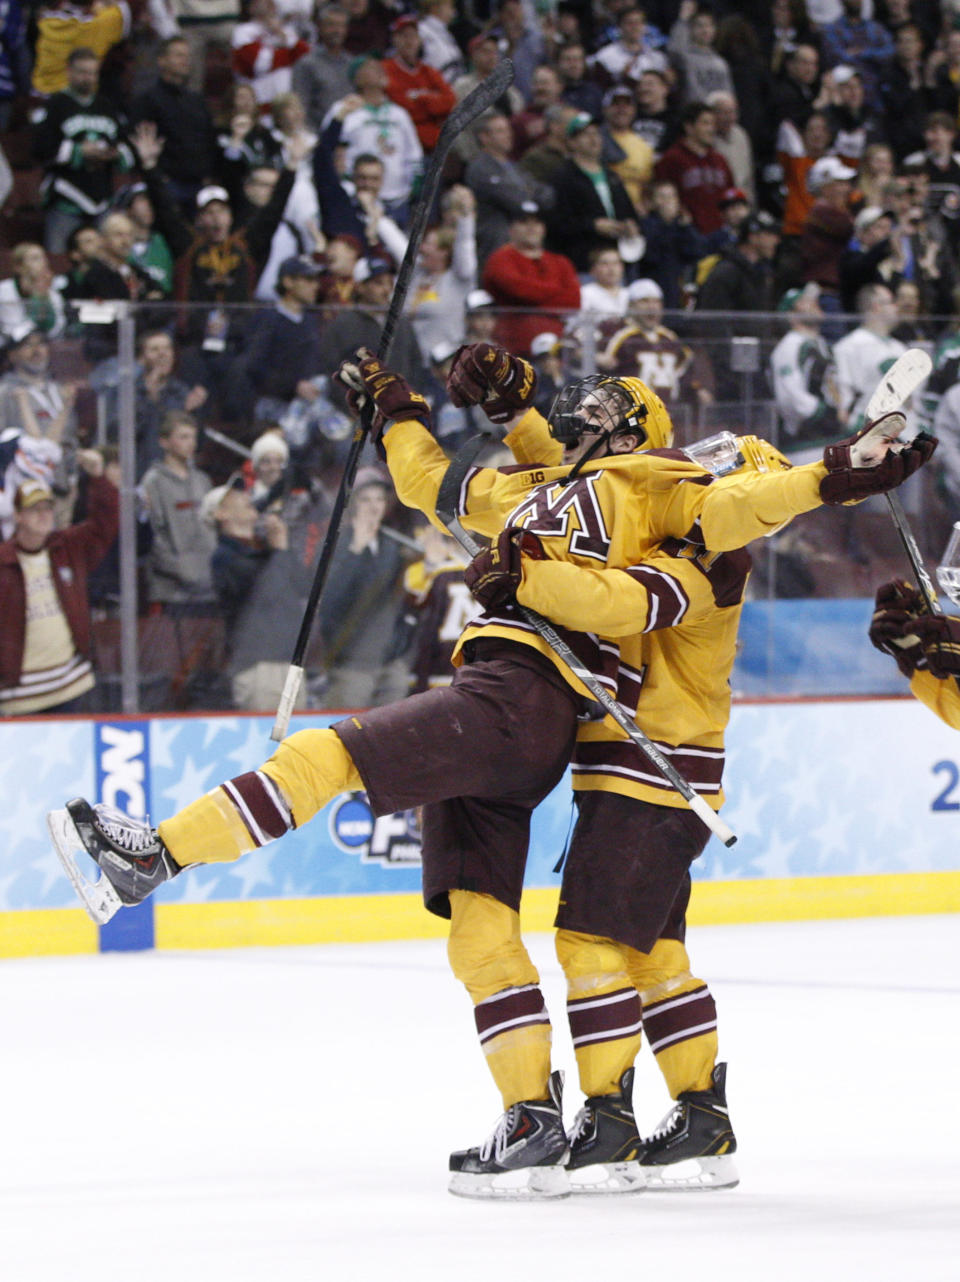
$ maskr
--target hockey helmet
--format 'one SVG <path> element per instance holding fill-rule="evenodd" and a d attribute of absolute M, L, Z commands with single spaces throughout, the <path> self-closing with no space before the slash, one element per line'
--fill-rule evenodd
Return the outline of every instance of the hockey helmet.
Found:
<path fill-rule="evenodd" d="M 672 443 L 673 429 L 669 414 L 660 397 L 638 378 L 591 375 L 563 388 L 556 397 L 548 417 L 551 434 L 567 448 L 575 447 L 585 434 L 598 434 L 603 445 L 619 432 L 637 434 L 642 449 L 667 448 Z"/>
<path fill-rule="evenodd" d="M 744 461 L 741 467 L 735 470 L 750 470 L 762 473 L 790 470 L 793 465 L 786 456 L 766 440 L 753 435 L 736 437 L 737 445 Z"/>

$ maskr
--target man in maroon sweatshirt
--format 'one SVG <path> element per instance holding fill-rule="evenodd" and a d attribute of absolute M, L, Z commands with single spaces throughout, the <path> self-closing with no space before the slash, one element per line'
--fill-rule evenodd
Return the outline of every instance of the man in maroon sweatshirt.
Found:
<path fill-rule="evenodd" d="M 676 185 L 682 203 L 688 211 L 697 230 L 704 234 L 715 232 L 723 225 L 723 212 L 719 204 L 725 190 L 736 185 L 726 160 L 713 146 L 716 134 L 716 120 L 713 110 L 700 101 L 686 105 L 681 114 L 683 137 L 665 152 L 655 166 L 654 175 L 656 181 L 671 181 Z"/>

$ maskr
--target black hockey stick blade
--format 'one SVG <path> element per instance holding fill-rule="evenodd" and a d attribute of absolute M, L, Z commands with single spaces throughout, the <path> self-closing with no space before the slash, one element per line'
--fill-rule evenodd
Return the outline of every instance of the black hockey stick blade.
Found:
<path fill-rule="evenodd" d="M 505 59 L 455 107 L 447 118 L 431 156 L 411 219 L 407 245 L 384 321 L 378 346 L 378 358 L 385 363 L 389 358 L 399 318 L 403 310 L 420 247 L 451 147 L 459 135 L 496 102 L 514 80 L 514 69 L 509 59 Z M 313 580 L 270 736 L 273 741 L 280 742 L 286 735 L 304 676 L 303 664 L 321 594 L 325 583 L 362 450 L 371 429 L 373 407 L 367 404 L 357 425 L 323 543 L 318 557 Z"/>

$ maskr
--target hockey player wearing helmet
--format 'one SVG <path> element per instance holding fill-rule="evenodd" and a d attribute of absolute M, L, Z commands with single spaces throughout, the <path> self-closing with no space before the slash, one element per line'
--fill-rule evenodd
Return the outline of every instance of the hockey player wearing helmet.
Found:
<path fill-rule="evenodd" d="M 884 440 L 869 467 L 851 458 L 856 442 L 841 443 L 834 461 L 777 476 L 715 479 L 673 450 L 608 455 L 586 462 L 571 483 L 569 466 L 539 466 L 508 471 L 474 467 L 461 484 L 456 513 L 464 525 L 495 540 L 497 565 L 488 567 L 485 612 L 467 627 L 457 647 L 453 685 L 349 717 L 326 730 L 306 729 L 291 735 L 261 769 L 229 780 L 154 828 L 77 799 L 49 819 L 64 864 L 80 848 L 92 855 L 104 874 L 96 888 L 78 889 L 92 913 L 107 917 L 122 903 L 138 902 L 190 863 L 230 861 L 304 824 L 337 793 L 364 787 L 377 815 L 424 805 L 424 897 L 431 910 L 451 917 L 449 959 L 474 1001 L 477 1028 L 507 1112 L 486 1144 L 451 1157 L 452 1174 L 468 1176 L 474 1195 L 555 1196 L 568 1192 L 558 1075 L 550 1073 L 549 1024 L 536 973 L 520 939 L 518 914 L 530 813 L 561 778 L 573 747 L 580 700 L 588 690 L 516 612 L 514 596 L 560 622 L 583 663 L 612 689 L 619 689 L 621 668 L 616 645 L 605 648 L 598 639 L 634 636 L 642 620 L 649 631 L 672 594 L 635 569 L 670 538 L 684 542 L 695 529 L 699 545 L 730 552 L 801 511 L 892 487 L 933 451 L 913 444 L 891 460 Z M 339 372 L 343 381 L 375 404 L 375 426 L 402 501 L 433 515 L 449 461 L 429 433 L 429 406 L 400 377 L 363 352 Z M 483 400 L 488 417 L 514 418 L 532 387 L 526 363 L 494 349 L 483 352 L 482 371 L 498 371 Z M 718 754 L 706 754 L 705 799 L 719 807 Z M 663 781 L 643 778 L 636 787 L 664 802 Z"/>

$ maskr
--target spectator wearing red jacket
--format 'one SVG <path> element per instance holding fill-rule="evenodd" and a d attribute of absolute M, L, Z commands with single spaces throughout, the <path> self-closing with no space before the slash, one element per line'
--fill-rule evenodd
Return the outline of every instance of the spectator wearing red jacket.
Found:
<path fill-rule="evenodd" d="M 294 28 L 284 22 L 275 0 L 250 0 L 249 21 L 237 25 L 232 36 L 232 68 L 236 78 L 251 85 L 262 112 L 268 111 L 270 103 L 278 96 L 292 91 L 293 64 L 310 52 L 310 46 L 298 36 Z"/>
<path fill-rule="evenodd" d="M 697 230 L 705 235 L 717 231 L 723 225 L 723 214 L 720 204 L 724 191 L 736 185 L 727 161 L 713 146 L 716 133 L 716 119 L 713 110 L 701 101 L 686 105 L 681 115 L 683 137 L 665 152 L 655 166 L 654 175 L 656 181 L 672 181 L 677 188 L 681 202 L 688 211 Z"/>
<path fill-rule="evenodd" d="M 418 29 L 418 19 L 413 15 L 403 15 L 392 24 L 394 56 L 383 62 L 387 77 L 386 93 L 392 101 L 406 110 L 414 122 L 421 145 L 425 153 L 429 153 L 436 145 L 442 126 L 457 100 L 452 88 L 438 71 L 421 60 L 421 39 Z"/>
<path fill-rule="evenodd" d="M 565 319 L 558 311 L 575 310 L 580 307 L 580 286 L 575 267 L 568 257 L 543 249 L 546 225 L 538 206 L 532 202 L 525 202 L 510 223 L 508 243 L 491 253 L 484 268 L 482 284 L 499 308 L 529 309 L 501 314 L 496 331 L 496 341 L 515 354 L 529 356 L 532 338 L 548 331 L 561 335 Z"/>
<path fill-rule="evenodd" d="M 42 480 L 23 481 L 14 497 L 14 537 L 0 544 L 0 615 L 4 622 L 0 635 L 0 716 L 83 710 L 95 682 L 91 659 L 91 625 L 87 586 L 89 573 L 102 561 L 117 536 L 117 490 L 103 475 L 103 457 L 94 450 L 81 450 L 76 459 L 89 478 L 89 520 L 55 531 L 53 494 Z"/>

